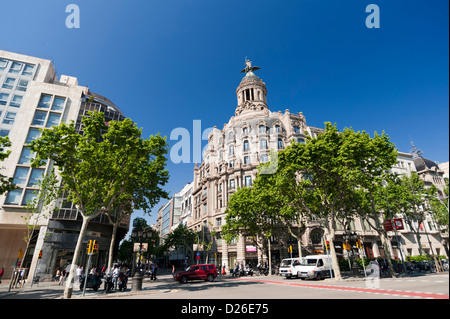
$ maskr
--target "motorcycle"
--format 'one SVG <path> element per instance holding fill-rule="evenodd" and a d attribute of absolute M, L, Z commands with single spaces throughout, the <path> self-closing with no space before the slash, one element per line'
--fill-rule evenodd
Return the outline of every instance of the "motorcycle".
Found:
<path fill-rule="evenodd" d="M 91 288 L 95 291 L 98 291 L 99 288 L 102 284 L 102 280 L 100 279 L 100 275 L 96 274 L 96 275 L 89 274 L 87 279 L 86 286 L 86 288 Z M 84 274 L 80 276 L 80 290 L 83 290 L 84 288 L 85 279 L 85 275 Z"/>
<path fill-rule="evenodd" d="M 127 275 L 126 275 L 122 272 L 119 273 L 118 282 L 118 287 L 119 291 L 125 291 L 127 288 Z"/>
<path fill-rule="evenodd" d="M 105 278 L 104 287 L 106 293 L 111 292 L 109 291 L 113 290 L 114 286 L 111 274 L 105 274 Z"/>

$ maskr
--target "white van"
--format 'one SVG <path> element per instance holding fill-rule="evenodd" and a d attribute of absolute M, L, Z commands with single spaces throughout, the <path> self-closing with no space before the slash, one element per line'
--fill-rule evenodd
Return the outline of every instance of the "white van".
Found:
<path fill-rule="evenodd" d="M 320 280 L 324 278 L 331 277 L 330 270 L 333 272 L 331 264 L 331 258 L 327 255 L 311 255 L 303 258 L 302 262 L 299 268 L 299 276 L 302 280 L 307 279 L 315 279 Z"/>
<path fill-rule="evenodd" d="M 281 262 L 279 270 L 279 274 L 280 276 L 284 276 L 287 278 L 295 277 L 299 278 L 299 268 L 302 262 L 303 258 L 298 257 L 296 258 L 291 258 L 283 259 Z"/>

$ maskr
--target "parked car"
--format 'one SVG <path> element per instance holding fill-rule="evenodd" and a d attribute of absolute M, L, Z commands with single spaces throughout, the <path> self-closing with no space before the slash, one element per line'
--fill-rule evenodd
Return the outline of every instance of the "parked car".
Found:
<path fill-rule="evenodd" d="M 214 264 L 201 264 L 199 265 L 193 265 L 188 267 L 185 271 L 177 272 L 174 276 L 174 280 L 178 281 L 181 283 L 185 283 L 191 280 L 205 280 L 211 282 L 216 278 L 218 274 L 216 268 Z"/>

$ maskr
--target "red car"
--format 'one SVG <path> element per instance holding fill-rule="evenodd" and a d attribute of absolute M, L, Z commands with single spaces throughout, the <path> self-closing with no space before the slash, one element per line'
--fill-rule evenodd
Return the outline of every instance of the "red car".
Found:
<path fill-rule="evenodd" d="M 217 270 L 214 264 L 202 264 L 198 265 L 193 265 L 188 267 L 185 271 L 177 272 L 174 276 L 174 280 L 178 281 L 181 283 L 185 283 L 190 280 L 206 280 L 212 282 L 218 276 Z"/>

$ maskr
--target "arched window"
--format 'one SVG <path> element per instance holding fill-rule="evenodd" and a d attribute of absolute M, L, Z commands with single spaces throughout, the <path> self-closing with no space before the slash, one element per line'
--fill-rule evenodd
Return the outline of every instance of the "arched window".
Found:
<path fill-rule="evenodd" d="M 229 155 L 234 155 L 234 145 L 232 144 L 230 145 L 229 146 Z"/>
<path fill-rule="evenodd" d="M 258 130 L 259 128 L 259 133 L 265 133 L 266 129 L 264 125 L 259 125 Z"/>

